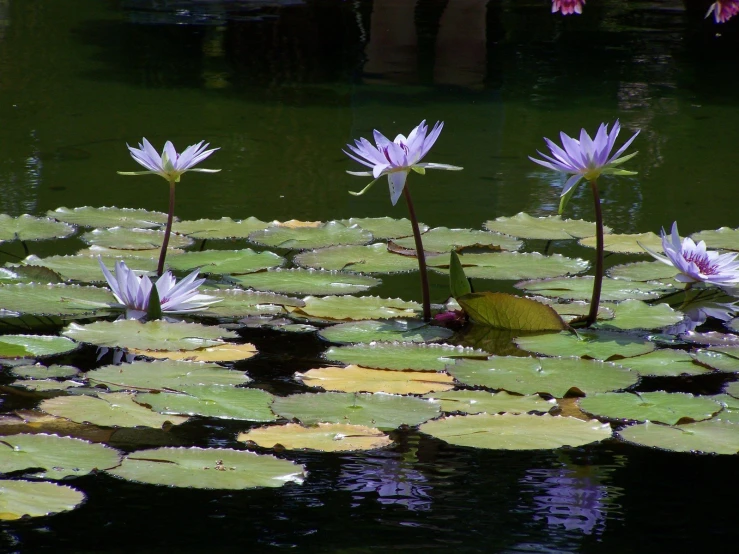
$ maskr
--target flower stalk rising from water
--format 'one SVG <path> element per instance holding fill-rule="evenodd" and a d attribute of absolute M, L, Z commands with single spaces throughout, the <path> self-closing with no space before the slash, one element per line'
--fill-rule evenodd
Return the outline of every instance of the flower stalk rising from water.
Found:
<path fill-rule="evenodd" d="M 552 13 L 560 12 L 564 15 L 577 14 L 582 14 L 582 8 L 586 1 L 587 0 L 552 0 Z"/>
<path fill-rule="evenodd" d="M 551 156 L 538 152 L 544 160 L 528 157 L 535 163 L 570 176 L 563 187 L 559 209 L 560 214 L 576 190 L 576 186 L 584 177 L 590 184 L 593 196 L 596 220 L 596 258 L 594 284 L 589 313 L 586 319 L 586 325 L 590 326 L 596 322 L 602 286 L 604 249 L 602 209 L 596 180 L 602 175 L 635 175 L 633 171 L 622 170 L 619 166 L 633 157 L 637 152 L 623 156 L 622 155 L 640 132 L 638 130 L 614 155 L 610 155 L 620 131 L 620 125 L 618 119 L 609 133 L 607 124 L 601 124 L 594 138 L 591 138 L 585 129 L 581 129 L 579 140 L 570 137 L 562 131 L 560 135 L 562 147 L 547 138 L 544 139 L 550 151 Z"/>
<path fill-rule="evenodd" d="M 713 3 L 710 7 L 705 17 L 708 18 L 712 13 L 714 16 L 715 23 L 724 23 L 739 13 L 739 0 L 722 0 Z"/>
<path fill-rule="evenodd" d="M 429 134 L 425 119 L 406 137 L 400 133 L 392 142 L 376 129 L 373 133 L 375 145 L 363 137 L 346 147 L 350 151 L 344 151 L 349 157 L 373 170 L 359 172 L 347 171 L 350 175 L 363 176 L 371 176 L 375 179 L 358 193 L 350 192 L 357 196 L 364 194 L 382 176 L 387 175 L 391 201 L 394 206 L 402 194 L 406 200 L 412 225 L 422 284 L 423 306 L 423 315 L 425 322 L 431 319 L 429 290 L 424 251 L 420 231 L 411 196 L 406 182 L 410 171 L 423 175 L 426 169 L 459 170 L 464 168 L 452 165 L 426 162 L 420 163 L 437 140 L 443 127 L 443 122 L 437 122 Z"/>
<path fill-rule="evenodd" d="M 174 214 L 175 184 L 179 182 L 182 174 L 189 171 L 211 173 L 219 172 L 221 169 L 206 169 L 193 167 L 219 149 L 207 149 L 209 145 L 203 141 L 188 147 L 179 155 L 171 141 L 166 142 L 160 155 L 145 137 L 138 148 L 127 146 L 133 159 L 142 166 L 146 168 L 146 171 L 127 172 L 117 171 L 122 175 L 159 175 L 168 181 L 170 186 L 168 217 L 157 270 L 157 275 L 161 277 L 164 270 L 164 264 L 171 231 Z"/>
<path fill-rule="evenodd" d="M 99 257 L 99 263 L 103 273 L 120 307 L 126 309 L 126 319 L 140 319 L 146 316 L 149 311 L 149 305 L 152 289 L 155 285 L 159 299 L 162 313 L 167 314 L 189 313 L 201 310 L 218 301 L 216 297 L 200 294 L 197 289 L 206 279 L 197 279 L 198 269 L 192 272 L 178 283 L 169 271 L 165 272 L 153 285 L 148 276 L 139 276 L 122 261 L 116 262 L 114 274 L 110 273 Z"/>

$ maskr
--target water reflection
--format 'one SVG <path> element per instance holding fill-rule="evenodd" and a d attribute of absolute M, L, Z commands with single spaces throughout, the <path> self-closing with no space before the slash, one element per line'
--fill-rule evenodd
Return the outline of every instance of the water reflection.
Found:
<path fill-rule="evenodd" d="M 33 214 L 36 210 L 38 189 L 41 184 L 44 164 L 38 148 L 35 131 L 30 131 L 28 143 L 24 147 L 25 153 L 4 161 L 3 169 L 0 173 L 0 213 L 9 214 Z"/>

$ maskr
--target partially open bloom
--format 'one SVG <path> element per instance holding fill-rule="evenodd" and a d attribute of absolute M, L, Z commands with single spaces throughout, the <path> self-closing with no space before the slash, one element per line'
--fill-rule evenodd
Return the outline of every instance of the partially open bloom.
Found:
<path fill-rule="evenodd" d="M 426 169 L 461 170 L 463 168 L 446 164 L 430 163 L 419 163 L 425 156 L 438 138 L 443 126 L 443 122 L 437 122 L 427 137 L 427 126 L 424 119 L 407 137 L 399 134 L 392 142 L 377 130 L 373 131 L 376 147 L 363 137 L 355 141 L 355 145 L 348 144 L 347 147 L 352 153 L 344 151 L 349 157 L 366 166 L 371 167 L 373 171 L 357 172 L 347 171 L 350 175 L 363 176 L 373 176 L 375 180 L 358 193 L 351 193 L 357 195 L 363 194 L 378 179 L 384 175 L 388 176 L 391 201 L 395 206 L 403 191 L 408 174 L 412 170 L 420 174 L 424 174 Z"/>
<path fill-rule="evenodd" d="M 662 240 L 662 246 L 666 256 L 658 254 L 643 246 L 646 251 L 659 261 L 677 268 L 681 272 L 675 277 L 678 281 L 686 283 L 704 282 L 717 285 L 732 285 L 739 282 L 739 262 L 735 261 L 739 253 L 725 254 L 706 250 L 705 242 L 701 241 L 697 244 L 687 236 L 681 242 L 676 222 L 672 226 L 671 234 L 667 235 L 663 228 L 661 232 Z"/>
<path fill-rule="evenodd" d="M 562 148 L 547 138 L 544 139 L 553 157 L 548 156 L 537 151 L 545 160 L 541 160 L 528 156 L 532 161 L 549 169 L 571 175 L 562 190 L 561 195 L 565 195 L 583 178 L 589 181 L 594 181 L 601 175 L 632 175 L 636 173 L 617 168 L 622 164 L 635 156 L 637 152 L 620 157 L 630 145 L 639 133 L 638 131 L 611 157 L 611 152 L 620 131 L 620 125 L 618 119 L 609 133 L 607 124 L 601 124 L 594 139 L 582 128 L 579 140 L 572 138 L 563 132 L 560 133 Z"/>
<path fill-rule="evenodd" d="M 586 2 L 586 0 L 552 0 L 552 13 L 558 12 L 558 11 L 562 13 L 562 15 L 569 15 L 574 13 L 578 14 L 582 14 L 582 7 Z"/>
<path fill-rule="evenodd" d="M 739 13 L 739 0 L 723 0 L 712 3 L 705 17 L 709 17 L 713 12 L 715 23 L 724 23 Z"/>
<path fill-rule="evenodd" d="M 166 142 L 161 155 L 156 151 L 145 137 L 138 148 L 127 146 L 133 159 L 148 170 L 147 171 L 131 172 L 117 172 L 122 175 L 136 175 L 153 174 L 161 176 L 170 182 L 179 182 L 182 174 L 189 171 L 212 173 L 219 172 L 221 169 L 203 169 L 194 167 L 213 153 L 217 148 L 207 150 L 209 144 L 202 141 L 194 145 L 190 145 L 179 155 L 170 140 Z"/>
<path fill-rule="evenodd" d="M 139 276 L 122 261 L 116 263 L 114 276 L 104 265 L 100 257 L 99 262 L 104 275 L 120 307 L 126 309 L 126 317 L 130 319 L 141 319 L 147 314 L 152 287 L 152 283 L 148 276 Z M 215 297 L 199 294 L 197 289 L 206 279 L 197 279 L 198 270 L 196 270 L 178 283 L 168 270 L 155 282 L 160 301 L 162 312 L 169 314 L 194 312 L 202 309 L 218 301 Z"/>

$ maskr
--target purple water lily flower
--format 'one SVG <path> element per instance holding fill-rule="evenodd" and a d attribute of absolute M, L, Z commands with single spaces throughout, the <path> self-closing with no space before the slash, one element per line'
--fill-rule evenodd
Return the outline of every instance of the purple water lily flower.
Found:
<path fill-rule="evenodd" d="M 672 226 L 671 234 L 667 235 L 663 228 L 661 232 L 662 240 L 662 246 L 666 256 L 661 255 L 642 245 L 647 252 L 659 261 L 677 268 L 681 272 L 675 277 L 678 281 L 686 283 L 704 282 L 717 285 L 731 285 L 739 283 L 739 262 L 735 261 L 739 253 L 723 254 L 713 251 L 707 251 L 705 242 L 701 241 L 697 244 L 687 236 L 681 242 L 676 222 Z"/>
<path fill-rule="evenodd" d="M 594 139 L 582 128 L 579 140 L 572 138 L 561 131 L 562 148 L 547 138 L 544 139 L 553 157 L 548 156 L 537 151 L 545 160 L 541 160 L 528 156 L 532 161 L 549 169 L 571 175 L 562 190 L 561 195 L 565 195 L 583 178 L 589 181 L 594 181 L 601 175 L 607 174 L 618 175 L 633 175 L 637 173 L 624 170 L 617 167 L 635 156 L 637 152 L 620 157 L 631 144 L 639 133 L 638 131 L 611 157 L 611 152 L 620 131 L 620 124 L 617 119 L 609 133 L 607 124 L 601 124 Z"/>
<path fill-rule="evenodd" d="M 127 146 L 133 159 L 148 170 L 147 171 L 131 172 L 117 172 L 122 175 L 133 175 L 156 174 L 171 182 L 179 182 L 182 174 L 189 171 L 212 173 L 222 171 L 219 169 L 211 169 L 193 168 L 198 164 L 220 148 L 208 149 L 209 144 L 202 141 L 196 144 L 188 146 L 182 153 L 178 154 L 171 141 L 166 141 L 161 155 L 157 152 L 147 139 L 144 137 L 138 148 Z"/>
<path fill-rule="evenodd" d="M 147 314 L 152 283 L 148 276 L 139 276 L 122 261 L 118 261 L 115 266 L 115 275 L 111 274 L 99 257 L 99 263 L 103 273 L 120 307 L 126 309 L 126 318 L 131 319 L 141 319 Z M 198 270 L 195 270 L 178 283 L 169 271 L 165 272 L 155 283 L 160 300 L 162 312 L 167 314 L 186 313 L 198 311 L 218 301 L 215 297 L 199 294 L 197 289 L 206 279 L 197 279 Z"/>
<path fill-rule="evenodd" d="M 376 146 L 372 145 L 366 138 L 355 139 L 355 145 L 348 144 L 347 148 L 352 152 L 343 151 L 352 159 L 372 169 L 372 171 L 359 172 L 347 171 L 350 175 L 361 176 L 373 176 L 374 180 L 360 192 L 351 194 L 360 195 L 367 191 L 381 176 L 388 175 L 391 203 L 395 205 L 403 191 L 408 174 L 411 170 L 423 175 L 426 169 L 461 170 L 461 167 L 446 164 L 430 163 L 419 163 L 429 151 L 438 138 L 443 126 L 443 122 L 437 122 L 427 136 L 427 123 L 423 120 L 407 137 L 399 133 L 392 142 L 377 130 L 373 131 Z"/>
<path fill-rule="evenodd" d="M 724 23 L 739 13 L 739 0 L 723 0 L 712 3 L 705 17 L 708 18 L 713 12 L 715 23 Z"/>
<path fill-rule="evenodd" d="M 586 0 L 552 0 L 552 13 L 560 12 L 564 15 L 577 14 L 581 14 L 583 5 L 586 3 Z"/>

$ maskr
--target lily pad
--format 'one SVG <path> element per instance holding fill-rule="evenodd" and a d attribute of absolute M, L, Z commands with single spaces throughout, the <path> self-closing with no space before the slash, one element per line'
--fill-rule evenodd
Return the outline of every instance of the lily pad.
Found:
<path fill-rule="evenodd" d="M 510 450 L 527 450 L 554 449 L 566 446 L 579 446 L 611 438 L 611 427 L 595 420 L 585 421 L 576 418 L 546 415 L 478 414 L 447 417 L 421 425 L 420 431 L 454 445 L 478 448 Z"/>
<path fill-rule="evenodd" d="M 139 393 L 136 397 L 136 401 L 151 407 L 154 411 L 164 414 L 195 415 L 225 419 L 233 419 L 266 422 L 277 420 L 270 408 L 273 396 L 267 392 L 259 389 L 252 389 L 229 386 L 208 385 L 204 386 L 179 386 L 179 393 Z"/>
<path fill-rule="evenodd" d="M 470 414 L 485 413 L 507 413 L 518 414 L 533 411 L 546 413 L 556 406 L 556 400 L 545 400 L 538 395 L 516 395 L 503 391 L 495 393 L 479 390 L 458 390 L 454 391 L 428 394 L 424 397 L 441 401 L 441 408 L 443 412 L 458 412 Z"/>
<path fill-rule="evenodd" d="M 0 335 L 0 359 L 7 358 L 20 358 L 24 357 L 37 358 L 56 355 L 69 352 L 76 349 L 78 345 L 72 341 L 64 337 L 40 335 Z"/>
<path fill-rule="evenodd" d="M 121 459 L 119 452 L 102 444 L 96 444 L 74 438 L 43 434 L 19 434 L 0 438 L 0 472 L 7 473 L 32 468 L 34 476 L 45 479 L 59 479 L 87 475 L 93 471 L 111 468 L 118 465 Z"/>
<path fill-rule="evenodd" d="M 238 435 L 237 441 L 250 442 L 264 448 L 272 448 L 279 447 L 289 450 L 314 450 L 326 452 L 341 452 L 378 449 L 391 445 L 393 441 L 379 429 L 365 426 L 329 423 L 320 423 L 314 426 L 306 427 L 298 424 L 290 423 L 285 425 L 264 427 L 253 429 Z"/>
<path fill-rule="evenodd" d="M 387 273 L 410 272 L 418 269 L 418 262 L 415 256 L 406 256 L 389 252 L 385 243 L 377 243 L 367 246 L 339 246 L 320 249 L 301 253 L 294 257 L 295 263 L 301 266 L 329 270 L 340 270 L 364 273 Z"/>
<path fill-rule="evenodd" d="M 334 295 L 343 295 L 363 292 L 381 283 L 379 279 L 368 276 L 330 271 L 324 271 L 298 268 L 294 269 L 281 269 L 238 276 L 231 278 L 240 286 L 260 291 L 268 291 L 287 294 Z"/>
<path fill-rule="evenodd" d="M 465 294 L 457 299 L 459 303 L 474 323 L 502 329 L 534 331 L 546 331 L 567 329 L 567 325 L 551 306 L 546 305 L 535 300 L 502 293 L 486 292 Z"/>
<path fill-rule="evenodd" d="M 493 248 L 500 250 L 514 251 L 521 248 L 522 242 L 507 236 L 492 232 L 467 229 L 451 229 L 444 227 L 436 227 L 422 234 L 423 247 L 426 252 L 448 252 L 474 246 Z M 393 240 L 393 243 L 404 248 L 415 250 L 415 242 L 412 236 Z"/>
<path fill-rule="evenodd" d="M 611 363 L 575 358 L 542 358 L 507 356 L 493 356 L 487 360 L 461 360 L 447 367 L 447 371 L 464 384 L 508 391 L 523 394 L 545 393 L 558 398 L 562 398 L 569 393 L 587 394 L 624 389 L 636 383 L 640 376 L 636 373 Z"/>
<path fill-rule="evenodd" d="M 385 240 L 400 237 L 411 236 L 413 233 L 411 221 L 407 219 L 395 219 L 387 217 L 379 218 L 352 218 L 339 221 L 348 227 L 355 226 L 371 232 L 376 240 Z M 428 231 L 429 227 L 423 223 L 419 223 L 419 228 L 421 233 Z"/>
<path fill-rule="evenodd" d="M 88 244 L 119 250 L 143 250 L 161 248 L 165 234 L 164 231 L 134 228 L 113 227 L 109 229 L 95 229 L 83 234 L 80 238 Z M 172 234 L 167 248 L 184 248 L 193 244 L 193 240 L 185 236 Z"/>
<path fill-rule="evenodd" d="M 592 297 L 593 279 L 592 275 L 582 277 L 574 277 L 525 281 L 515 284 L 516 288 L 522 289 L 529 293 L 570 300 L 588 300 Z M 655 299 L 675 291 L 676 289 L 673 284 L 662 282 L 649 282 L 645 283 L 616 279 L 604 278 L 602 284 L 601 301 L 622 301 L 632 299 L 648 300 Z"/>
<path fill-rule="evenodd" d="M 360 365 L 364 367 L 381 369 L 398 370 L 443 371 L 448 364 L 453 363 L 458 358 L 486 358 L 489 354 L 481 350 L 441 344 L 383 343 L 370 343 L 328 348 L 325 354 L 326 359 L 343 363 Z"/>
<path fill-rule="evenodd" d="M 708 366 L 719 371 L 733 373 L 739 372 L 739 348 L 735 347 L 716 347 L 716 349 L 699 349 L 692 354 L 695 361 Z"/>
<path fill-rule="evenodd" d="M 182 221 L 174 224 L 172 229 L 175 233 L 188 236 L 192 238 L 200 240 L 211 239 L 246 239 L 251 232 L 267 228 L 269 224 L 253 217 L 244 220 L 236 221 L 227 217 L 216 220 L 210 219 L 206 219 Z"/>
<path fill-rule="evenodd" d="M 686 393 L 670 393 L 662 391 L 655 392 L 629 393 L 599 393 L 583 398 L 578 401 L 580 407 L 585 413 L 610 419 L 623 420 L 649 421 L 670 424 L 676 424 L 684 420 L 701 420 L 710 418 L 722 409 L 722 405 L 707 397 L 694 396 Z"/>
<path fill-rule="evenodd" d="M 598 323 L 598 328 L 627 330 L 638 329 L 657 329 L 677 324 L 685 318 L 684 314 L 671 308 L 668 304 L 661 304 L 651 305 L 639 300 L 627 300 L 609 307 L 614 312 L 614 318 Z"/>
<path fill-rule="evenodd" d="M 184 322 L 171 323 L 163 320 L 156 320 L 143 323 L 136 319 L 112 321 L 99 321 L 86 325 L 70 324 L 62 334 L 77 341 L 108 347 L 124 347 L 145 350 L 194 350 L 224 344 L 221 338 L 239 338 L 235 332 L 216 327 Z"/>
<path fill-rule="evenodd" d="M 18 217 L 12 217 L 6 214 L 0 214 L 0 242 L 19 240 L 24 241 L 30 241 L 59 238 L 64 238 L 71 235 L 75 232 L 75 227 L 71 225 L 48 218 L 40 218 L 25 214 Z"/>
<path fill-rule="evenodd" d="M 700 333 L 692 331 L 681 334 L 680 338 L 685 341 L 694 344 L 725 347 L 732 346 L 739 346 L 739 335 L 717 332 L 715 331 Z"/>
<path fill-rule="evenodd" d="M 0 520 L 16 520 L 25 517 L 40 517 L 74 509 L 85 500 L 85 494 L 71 487 L 47 482 L 37 482 L 18 480 L 0 480 Z"/>
<path fill-rule="evenodd" d="M 557 254 L 546 256 L 538 253 L 496 252 L 494 253 L 468 254 L 459 255 L 459 259 L 464 269 L 465 275 L 469 278 L 504 280 L 514 280 L 554 277 L 579 273 L 587 270 L 589 266 L 588 262 L 578 258 L 570 258 Z M 448 273 L 448 269 L 443 269 L 439 266 L 448 266 L 449 262 L 448 256 L 436 256 L 428 259 L 429 266 L 436 271 L 443 273 Z"/>
<path fill-rule="evenodd" d="M 255 346 L 249 343 L 239 344 L 230 344 L 230 343 L 194 350 L 156 351 L 152 350 L 128 349 L 130 353 L 145 356 L 156 359 L 164 359 L 195 362 L 226 362 L 246 360 L 254 356 L 258 353 Z"/>
<path fill-rule="evenodd" d="M 40 315 L 54 315 L 87 316 L 100 312 L 109 312 L 111 304 L 115 304 L 116 300 L 110 290 L 88 286 L 57 284 L 31 284 L 0 285 L 0 305 L 5 309 L 21 313 Z"/>
<path fill-rule="evenodd" d="M 647 254 L 641 244 L 656 252 L 662 252 L 662 242 L 660 237 L 652 232 L 636 234 L 609 234 L 604 237 L 604 250 L 608 252 L 631 254 Z M 596 248 L 596 236 L 590 236 L 579 241 L 579 245 L 592 248 Z"/>
<path fill-rule="evenodd" d="M 711 372 L 711 370 L 693 362 L 693 357 L 686 351 L 673 349 L 659 349 L 650 353 L 617 361 L 618 364 L 633 370 L 644 376 L 675 377 L 682 375 L 698 375 Z"/>
<path fill-rule="evenodd" d="M 229 489 L 233 490 L 266 487 L 279 487 L 291 482 L 301 485 L 306 475 L 304 467 L 288 460 L 282 460 L 270 455 L 259 455 L 251 452 L 222 448 L 165 448 L 135 451 L 126 456 L 119 467 L 107 472 L 111 474 L 132 481 L 158 485 L 203 489 Z"/>
<path fill-rule="evenodd" d="M 278 267 L 285 263 L 285 259 L 275 253 L 267 251 L 260 253 L 248 248 L 240 250 L 207 250 L 199 252 L 188 252 L 177 255 L 168 256 L 166 263 L 172 269 L 182 271 L 191 271 L 197 268 L 204 274 L 243 274 Z"/>
<path fill-rule="evenodd" d="M 697 233 L 692 234 L 691 237 L 695 242 L 704 241 L 709 249 L 717 249 L 739 251 L 739 229 L 734 229 L 726 227 L 722 227 L 716 230 L 701 231 Z"/>
<path fill-rule="evenodd" d="M 87 206 L 70 209 L 63 207 L 47 212 L 47 216 L 51 217 L 60 221 L 82 226 L 101 228 L 119 227 L 126 228 L 149 228 L 164 225 L 167 219 L 167 214 L 140 209 L 108 207 L 95 208 Z"/>
<path fill-rule="evenodd" d="M 32 379 L 28 380 L 17 380 L 11 383 L 11 387 L 20 387 L 27 390 L 39 393 L 62 391 L 80 387 L 84 387 L 84 383 L 80 381 L 76 381 L 70 380 L 60 381 L 53 379 Z"/>
<path fill-rule="evenodd" d="M 83 255 L 75 255 L 73 256 L 54 256 L 43 258 L 32 256 L 27 257 L 22 263 L 26 266 L 35 266 L 47 268 L 55 272 L 65 280 L 70 280 L 94 283 L 106 281 L 99 264 L 97 256 Z M 117 261 L 123 260 L 129 269 L 134 270 L 137 275 L 145 275 L 154 276 L 156 271 L 157 263 L 153 258 L 132 256 L 113 256 L 107 255 L 103 257 L 103 262 L 109 269 L 114 267 Z M 14 264 L 11 268 L 19 267 Z"/>
<path fill-rule="evenodd" d="M 501 217 L 485 222 L 483 226 L 489 230 L 525 239 L 562 240 L 593 236 L 597 233 L 595 223 L 579 220 L 563 219 L 558 215 L 542 217 L 534 217 L 522 212 L 510 217 Z M 604 233 L 610 233 L 611 229 L 605 226 Z"/>
<path fill-rule="evenodd" d="M 621 333 L 604 331 L 582 330 L 577 335 L 567 332 L 521 337 L 516 338 L 515 342 L 521 349 L 547 356 L 576 356 L 587 357 L 599 360 L 604 360 L 636 356 L 653 351 L 656 347 L 654 343 L 646 340 Z"/>
<path fill-rule="evenodd" d="M 440 412 L 438 402 L 418 398 L 380 393 L 349 393 L 328 392 L 296 394 L 285 397 L 276 397 L 272 407 L 273 411 L 282 417 L 289 419 L 295 418 L 305 425 L 313 425 L 321 422 L 334 423 L 345 423 L 375 427 L 385 430 L 396 428 L 403 424 L 413 426 L 438 416 Z"/>
<path fill-rule="evenodd" d="M 399 299 L 389 299 L 372 296 L 356 297 L 348 296 L 339 296 L 317 297 L 309 296 L 304 299 L 305 305 L 297 310 L 307 315 L 320 318 L 339 320 L 367 320 L 378 319 L 411 318 L 420 315 L 421 308 L 420 304 Z"/>
<path fill-rule="evenodd" d="M 643 446 L 652 447 L 679 452 L 725 454 L 731 455 L 739 453 L 739 424 L 715 420 L 709 420 L 675 426 L 662 425 L 649 422 L 630 426 L 618 432 L 623 440 Z"/>
<path fill-rule="evenodd" d="M 339 324 L 328 327 L 319 331 L 318 336 L 330 342 L 342 344 L 361 343 L 367 343 L 377 341 L 394 342 L 392 341 L 421 343 L 448 339 L 453 333 L 450 329 L 426 324 L 420 321 L 406 320 L 378 321 L 374 319 Z"/>
<path fill-rule="evenodd" d="M 76 367 L 65 365 L 58 365 L 54 364 L 48 367 L 41 364 L 34 364 L 32 365 L 22 365 L 13 367 L 11 371 L 15 376 L 28 379 L 40 379 L 61 378 L 74 377 L 81 371 Z"/>
<path fill-rule="evenodd" d="M 350 365 L 346 367 L 327 367 L 312 369 L 304 373 L 296 373 L 295 377 L 305 385 L 313 387 L 320 387 L 326 390 L 344 392 L 381 392 L 391 394 L 422 394 L 437 391 L 447 391 L 454 388 L 454 379 L 446 373 L 438 373 L 411 371 L 401 371 L 370 369 L 354 365 Z"/>
<path fill-rule="evenodd" d="M 342 245 L 362 245 L 373 241 L 373 234 L 357 227 L 348 227 L 337 221 L 330 221 L 318 227 L 304 227 L 294 228 L 277 225 L 271 226 L 263 230 L 253 232 L 249 236 L 249 241 L 272 247 L 299 250 L 303 250 Z"/>
<path fill-rule="evenodd" d="M 614 279 L 622 279 L 634 281 L 668 280 L 674 278 L 679 272 L 675 267 L 658 261 L 641 261 L 632 263 L 619 265 L 610 268 L 607 272 L 608 276 Z"/>
<path fill-rule="evenodd" d="M 580 318 L 589 314 L 590 307 L 590 303 L 585 301 L 559 301 L 541 296 L 531 297 L 531 299 L 551 307 L 564 321 L 568 323 L 574 319 Z M 612 310 L 601 303 L 598 309 L 598 320 L 603 321 L 603 320 L 612 319 L 614 315 Z"/>
<path fill-rule="evenodd" d="M 305 302 L 299 299 L 273 293 L 250 291 L 239 289 L 224 289 L 220 290 L 210 289 L 205 291 L 208 295 L 219 299 L 219 302 L 210 305 L 203 311 L 192 315 L 198 315 L 204 317 L 215 317 L 230 318 L 265 315 L 276 315 L 283 316 L 291 312 L 294 308 L 304 306 Z"/>

